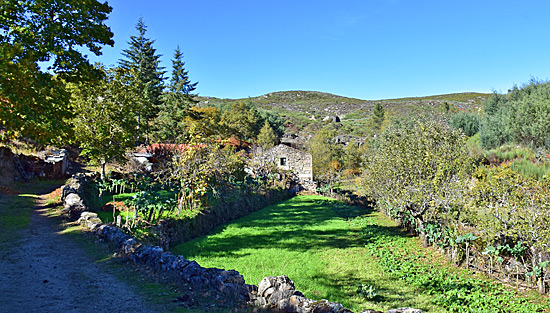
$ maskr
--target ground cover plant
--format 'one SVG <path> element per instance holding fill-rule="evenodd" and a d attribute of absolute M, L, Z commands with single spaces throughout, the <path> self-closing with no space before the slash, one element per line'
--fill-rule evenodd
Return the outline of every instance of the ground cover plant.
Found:
<path fill-rule="evenodd" d="M 174 251 L 207 267 L 219 267 L 238 270 L 249 284 L 257 284 L 264 276 L 287 274 L 295 283 L 297 288 L 310 298 L 319 299 L 324 298 L 342 303 L 353 310 L 360 311 L 370 308 L 381 310 L 403 306 L 418 307 L 430 312 L 542 312 L 550 307 L 535 295 L 526 298 L 504 288 L 499 284 L 483 279 L 465 270 L 454 267 L 438 252 L 422 248 L 420 240 L 405 233 L 393 222 L 380 213 L 356 209 L 336 201 L 318 196 L 299 196 L 279 204 L 271 206 L 215 230 L 211 235 L 193 240 L 175 247 Z M 540 304 L 532 304 L 528 301 L 534 301 Z"/>

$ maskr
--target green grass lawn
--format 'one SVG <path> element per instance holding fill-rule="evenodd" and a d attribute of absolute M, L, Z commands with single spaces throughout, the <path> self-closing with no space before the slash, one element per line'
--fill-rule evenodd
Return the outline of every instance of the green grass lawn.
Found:
<path fill-rule="evenodd" d="M 549 312 L 550 307 L 546 298 L 533 293 L 525 294 L 506 289 L 502 285 L 473 272 L 453 266 L 440 254 L 432 249 L 423 249 L 418 238 L 409 236 L 401 231 L 391 220 L 379 213 L 360 210 L 320 196 L 299 196 L 281 203 L 270 206 L 217 229 L 210 235 L 174 247 L 174 252 L 196 261 L 203 266 L 237 270 L 244 276 L 247 283 L 256 285 L 265 276 L 287 275 L 294 281 L 296 288 L 312 299 L 326 299 L 341 303 L 358 313 L 366 309 L 384 310 L 408 306 L 422 309 L 427 312 Z M 358 284 L 376 288 L 376 296 L 368 299 L 358 293 Z"/>
<path fill-rule="evenodd" d="M 176 246 L 173 251 L 195 261 L 203 266 L 230 269 L 235 269 L 243 274 L 247 283 L 256 285 L 264 276 L 285 274 L 293 280 L 297 288 L 310 298 L 328 300 L 342 303 L 355 311 L 361 311 L 368 308 L 375 308 L 381 310 L 406 306 L 422 308 L 435 312 L 444 312 L 431 304 L 430 297 L 417 292 L 417 288 L 404 283 L 398 283 L 389 275 L 385 273 L 364 247 L 365 243 L 357 227 L 353 227 L 349 221 L 332 208 L 336 201 L 318 196 L 299 196 L 279 204 L 273 205 L 219 228 L 210 235 Z M 366 284 L 375 285 L 379 295 L 370 301 L 357 294 L 357 284 Z M 379 226 L 400 233 L 391 221 L 382 219 Z M 372 213 L 373 219 L 381 218 L 377 213 Z"/>

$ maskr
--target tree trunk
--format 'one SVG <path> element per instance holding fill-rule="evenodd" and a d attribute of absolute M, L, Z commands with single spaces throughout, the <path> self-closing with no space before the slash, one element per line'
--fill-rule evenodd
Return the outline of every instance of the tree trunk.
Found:
<path fill-rule="evenodd" d="M 428 239 L 425 233 L 425 228 L 424 223 L 422 219 L 417 217 L 416 219 L 418 228 L 419 230 L 419 235 L 422 241 L 422 243 L 423 247 L 427 248 L 429 246 Z"/>
<path fill-rule="evenodd" d="M 102 161 L 101 166 L 101 171 L 100 176 L 101 180 L 105 180 L 106 176 L 106 169 L 105 171 L 106 165 L 106 161 Z"/>
<path fill-rule="evenodd" d="M 466 268 L 469 269 L 470 263 L 469 246 L 469 242 L 466 242 Z"/>
<path fill-rule="evenodd" d="M 541 272 L 541 277 L 538 278 L 538 290 L 540 294 L 545 294 L 546 292 L 546 290 L 544 282 L 544 269 L 542 269 Z"/>
<path fill-rule="evenodd" d="M 545 294 L 546 292 L 546 290 L 544 280 L 545 274 L 545 270 L 546 269 L 542 268 L 541 269 L 540 277 L 538 279 L 538 290 L 540 294 Z M 538 254 L 538 259 L 540 265 L 542 262 L 542 254 L 540 251 Z"/>
<path fill-rule="evenodd" d="M 154 211 L 155 211 L 154 207 L 150 209 L 149 214 L 147 220 L 149 222 L 151 222 L 153 215 Z"/>

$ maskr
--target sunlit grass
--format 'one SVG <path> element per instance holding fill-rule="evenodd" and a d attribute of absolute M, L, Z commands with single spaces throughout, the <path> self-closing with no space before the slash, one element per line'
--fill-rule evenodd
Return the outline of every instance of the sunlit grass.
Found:
<path fill-rule="evenodd" d="M 256 284 L 265 276 L 287 275 L 294 281 L 297 289 L 301 291 L 308 297 L 315 299 L 325 299 L 342 303 L 356 312 L 371 308 L 382 310 L 406 306 L 417 307 L 438 312 L 437 308 L 432 305 L 428 296 L 420 294 L 415 288 L 405 283 L 396 283 L 394 279 L 382 271 L 375 259 L 364 248 L 364 242 L 358 228 L 354 228 L 348 220 L 339 216 L 332 206 L 337 202 L 318 196 L 299 196 L 279 204 L 270 206 L 218 229 L 209 236 L 200 238 L 177 246 L 174 251 L 196 261 L 203 266 L 230 269 L 235 269 L 241 273 L 249 284 Z M 370 284 L 376 287 L 380 295 L 370 302 L 356 293 L 358 284 Z M 372 218 L 379 221 L 380 227 L 395 230 L 397 236 L 401 235 L 395 224 L 375 213 L 371 213 Z"/>

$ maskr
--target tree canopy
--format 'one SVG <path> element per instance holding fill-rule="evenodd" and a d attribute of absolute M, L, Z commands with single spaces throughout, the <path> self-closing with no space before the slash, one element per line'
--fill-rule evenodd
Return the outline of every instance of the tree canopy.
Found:
<path fill-rule="evenodd" d="M 543 148 L 550 148 L 550 100 L 550 83 L 535 81 L 534 80 L 520 88 L 514 87 L 507 95 L 495 94 L 484 104 L 483 111 L 483 115 L 480 125 L 480 138 L 481 142 L 485 147 L 490 148 L 496 147 L 506 143 L 514 143 Z"/>
<path fill-rule="evenodd" d="M 386 130 L 374 144 L 373 148 L 367 156 L 362 181 L 362 185 L 373 198 L 393 217 L 398 218 L 409 217 L 414 219 L 419 230 L 423 234 L 425 223 L 445 216 L 455 208 L 458 201 L 462 199 L 466 185 L 464 177 L 472 167 L 472 159 L 471 154 L 465 142 L 465 136 L 460 132 L 435 121 L 428 121 L 411 124 L 394 125 Z"/>
<path fill-rule="evenodd" d="M 172 61 L 172 74 L 168 91 L 164 93 L 157 118 L 155 120 L 155 136 L 158 141 L 176 142 L 181 140 L 184 135 L 187 131 L 185 121 L 185 117 L 190 113 L 189 108 L 198 103 L 193 93 L 197 86 L 198 82 L 192 83 L 189 78 L 188 72 L 185 68 L 185 62 L 183 62 L 183 54 L 178 46 L 174 54 L 174 58 Z"/>
<path fill-rule="evenodd" d="M 42 142 L 54 141 L 69 128 L 68 120 L 74 113 L 67 104 L 69 98 L 64 86 L 67 81 L 77 81 L 95 79 L 101 74 L 90 65 L 86 56 L 81 51 L 82 47 L 99 56 L 103 45 L 113 45 L 113 34 L 104 23 L 112 9 L 107 3 L 102 3 L 95 0 L 85 1 L 60 1 L 31 0 L 27 1 L 3 1 L 0 11 L 0 102 L 0 125 L 6 128 L 8 135 L 20 134 Z"/>
<path fill-rule="evenodd" d="M 83 154 L 87 155 L 94 162 L 102 166 L 102 177 L 105 177 L 105 162 L 124 160 L 126 151 L 130 148 L 135 146 L 136 139 L 139 135 L 137 131 L 139 126 L 135 117 L 139 108 L 135 97 L 136 93 L 131 88 L 123 69 L 116 68 L 107 71 L 104 79 L 95 84 L 83 83 L 73 85 L 71 103 L 77 112 L 73 123 L 76 139 L 83 149 Z"/>
<path fill-rule="evenodd" d="M 274 146 L 278 143 L 278 138 L 273 129 L 267 120 L 264 123 L 264 125 L 260 131 L 258 135 L 257 141 L 260 146 L 266 149 L 268 149 Z"/>

